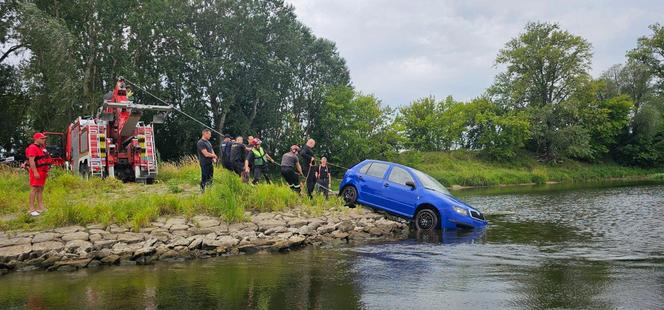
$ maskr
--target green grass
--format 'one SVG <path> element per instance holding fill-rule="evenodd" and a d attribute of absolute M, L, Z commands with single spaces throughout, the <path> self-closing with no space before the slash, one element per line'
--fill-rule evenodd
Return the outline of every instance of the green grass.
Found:
<path fill-rule="evenodd" d="M 451 152 L 408 152 L 400 154 L 396 161 L 416 168 L 432 176 L 447 186 L 488 186 L 526 184 L 543 184 L 549 182 L 593 182 L 617 179 L 631 180 L 664 180 L 664 169 L 647 169 L 623 166 L 610 162 L 589 164 L 571 160 L 567 160 L 558 164 L 548 164 L 540 162 L 531 154 L 523 153 L 513 160 L 508 162 L 499 162 L 484 160 L 477 153 L 466 151 L 453 151 Z"/>
<path fill-rule="evenodd" d="M 31 229 L 56 227 L 70 225 L 83 225 L 93 223 L 130 225 L 135 231 L 145 226 L 160 216 L 178 215 L 190 218 L 199 214 L 217 216 L 229 222 L 245 221 L 245 211 L 269 212 L 296 208 L 315 215 L 342 203 L 335 197 L 326 202 L 321 196 L 311 200 L 294 193 L 278 180 L 274 185 L 262 184 L 255 186 L 243 184 L 235 174 L 219 169 L 215 170 L 214 183 L 202 195 L 199 190 L 200 174 L 198 163 L 190 157 L 176 163 L 165 163 L 161 165 L 157 182 L 151 185 L 128 183 L 124 184 L 118 180 L 93 178 L 86 180 L 57 169 L 51 169 L 44 193 L 44 203 L 49 210 L 38 217 L 33 218 L 27 215 L 29 191 L 27 172 L 19 170 L 0 167 L 0 217 L 0 230 Z"/>

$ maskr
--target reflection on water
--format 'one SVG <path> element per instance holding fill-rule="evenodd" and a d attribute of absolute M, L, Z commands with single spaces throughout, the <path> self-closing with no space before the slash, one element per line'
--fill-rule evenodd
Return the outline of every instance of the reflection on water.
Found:
<path fill-rule="evenodd" d="M 213 308 L 242 309 L 387 309 L 496 308 L 663 309 L 664 299 L 664 186 L 648 185 L 644 186 L 609 188 L 586 188 L 579 190 L 534 191 L 529 193 L 473 194 L 464 196 L 465 200 L 489 214 L 501 214 L 489 217 L 490 225 L 485 231 L 453 231 L 415 234 L 404 242 L 337 249 L 309 249 L 282 255 L 259 255 L 222 258 L 182 263 L 162 263 L 152 266 L 119 267 L 66 273 L 31 272 L 10 274 L 0 278 L 0 305 L 4 308 L 148 308 L 206 309 Z"/>

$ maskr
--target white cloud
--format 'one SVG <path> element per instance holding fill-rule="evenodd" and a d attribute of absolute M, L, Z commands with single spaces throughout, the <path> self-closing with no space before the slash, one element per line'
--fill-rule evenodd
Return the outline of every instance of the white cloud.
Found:
<path fill-rule="evenodd" d="M 660 20 L 664 13 L 664 2 L 648 1 L 635 2 L 617 1 L 446 1 L 424 0 L 415 1 L 343 0 L 288 0 L 295 8 L 299 19 L 311 28 L 316 35 L 335 41 L 342 56 L 347 59 L 354 85 L 362 92 L 375 94 L 386 103 L 394 106 L 406 104 L 414 99 L 429 95 L 440 97 L 450 95 L 466 100 L 481 94 L 492 82 L 497 70 L 493 67 L 495 56 L 507 41 L 517 35 L 528 21 L 547 21 L 560 23 L 562 27 L 589 40 L 594 46 L 593 74 L 597 75 L 613 64 L 623 62 L 626 51 L 634 47 L 638 37 L 649 33 L 647 26 Z"/>

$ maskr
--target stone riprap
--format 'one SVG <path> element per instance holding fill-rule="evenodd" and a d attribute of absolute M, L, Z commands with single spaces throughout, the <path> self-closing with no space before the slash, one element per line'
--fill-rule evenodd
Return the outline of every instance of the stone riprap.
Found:
<path fill-rule="evenodd" d="M 103 225 L 71 226 L 42 231 L 30 232 L 26 231 L 0 232 L 0 275 L 15 270 L 59 270 L 70 271 L 82 268 L 109 265 L 149 264 L 161 260 L 180 260 L 228 255 L 248 254 L 260 252 L 283 252 L 306 246 L 319 246 L 381 242 L 406 239 L 410 230 L 405 221 L 371 211 L 364 208 L 350 209 L 330 209 L 320 216 L 311 216 L 293 209 L 285 212 L 247 214 L 248 221 L 228 224 L 218 218 L 199 215 L 189 219 L 182 217 L 161 217 L 138 232 L 132 232 L 129 228 L 116 225 Z"/>

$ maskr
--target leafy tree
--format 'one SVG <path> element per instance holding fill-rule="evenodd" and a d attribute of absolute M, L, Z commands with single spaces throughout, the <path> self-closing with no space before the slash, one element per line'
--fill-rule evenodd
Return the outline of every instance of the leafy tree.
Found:
<path fill-rule="evenodd" d="M 638 39 L 636 48 L 628 52 L 627 55 L 630 59 L 644 65 L 655 78 L 657 89 L 660 93 L 664 92 L 664 27 L 658 23 L 648 26 L 652 32 L 652 35 L 648 36 L 644 36 Z"/>
<path fill-rule="evenodd" d="M 530 114 L 532 135 L 533 140 L 530 144 L 537 153 L 550 160 L 554 160 L 563 153 L 569 154 L 578 152 L 561 152 L 560 148 L 573 142 L 580 143 L 571 148 L 581 151 L 587 143 L 582 137 L 586 131 L 580 124 L 575 124 L 559 118 L 568 113 L 560 105 L 576 93 L 589 79 L 588 72 L 592 55 L 590 42 L 561 29 L 558 24 L 542 23 L 528 23 L 523 33 L 508 42 L 496 57 L 496 65 L 505 66 L 506 70 L 498 75 L 494 84 L 488 91 L 489 96 L 505 110 L 525 110 Z"/>
<path fill-rule="evenodd" d="M 495 160 L 508 160 L 514 158 L 517 154 L 518 150 L 523 147 L 525 140 L 530 136 L 530 124 L 526 113 L 519 111 L 504 111 L 498 108 L 495 104 L 484 98 L 479 98 L 472 101 L 468 105 L 468 111 L 469 145 L 473 148 L 481 150 L 482 153 Z"/>
<path fill-rule="evenodd" d="M 501 104 L 510 107 L 540 106 L 560 103 L 573 94 L 578 87 L 579 83 L 588 77 L 592 55 L 590 42 L 561 29 L 558 24 L 544 23 L 528 23 L 523 33 L 508 42 L 504 48 L 500 50 L 496 60 L 496 66 L 505 66 L 506 70 L 496 77 L 496 83 L 489 89 L 489 93 Z"/>
<path fill-rule="evenodd" d="M 312 135 L 318 137 L 317 152 L 322 155 L 328 156 L 331 162 L 347 166 L 354 164 L 368 158 L 384 159 L 393 157 L 399 149 L 401 144 L 401 139 L 397 132 L 391 124 L 393 111 L 388 108 L 382 107 L 381 102 L 373 96 L 356 93 L 351 87 L 345 86 L 330 89 L 320 116 L 321 124 Z"/>

